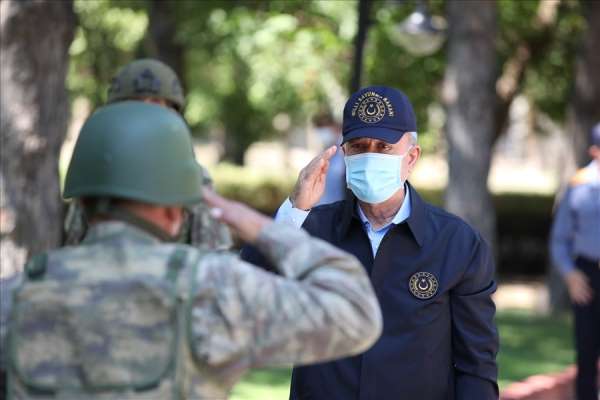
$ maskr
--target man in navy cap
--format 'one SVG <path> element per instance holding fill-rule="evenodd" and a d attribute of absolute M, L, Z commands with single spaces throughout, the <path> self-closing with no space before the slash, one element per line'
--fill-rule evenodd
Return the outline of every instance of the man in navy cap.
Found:
<path fill-rule="evenodd" d="M 342 147 L 345 153 L 347 196 L 343 201 L 314 207 L 323 193 L 329 160 L 335 152 L 335 146 L 325 150 L 302 170 L 292 194 L 280 208 L 276 219 L 287 221 L 357 256 L 368 272 L 382 308 L 384 328 L 381 338 L 371 349 L 358 356 L 311 366 L 296 366 L 293 372 L 290 398 L 300 400 L 327 400 L 470 399 L 485 400 L 498 398 L 496 354 L 498 349 L 498 336 L 494 321 L 495 307 L 490 295 L 495 291 L 493 259 L 488 246 L 479 233 L 457 217 L 424 202 L 407 180 L 420 155 L 414 112 L 408 98 L 400 91 L 386 87 L 367 87 L 353 94 L 344 107 Z M 243 257 L 268 266 L 254 248 L 244 248 Z"/>
<path fill-rule="evenodd" d="M 561 200 L 555 215 L 551 235 L 550 249 L 553 263 L 565 280 L 574 309 L 575 319 L 575 333 L 578 370 L 576 384 L 577 400 L 598 400 L 597 371 L 598 359 L 600 355 L 600 123 L 593 127 L 589 151 L 592 161 L 585 167 L 579 170 L 570 181 L 569 187 Z"/>

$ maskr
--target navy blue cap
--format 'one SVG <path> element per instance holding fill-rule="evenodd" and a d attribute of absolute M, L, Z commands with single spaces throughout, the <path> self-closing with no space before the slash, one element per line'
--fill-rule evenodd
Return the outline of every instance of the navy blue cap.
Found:
<path fill-rule="evenodd" d="M 344 108 L 343 119 L 343 143 L 355 138 L 364 137 L 379 139 L 389 143 L 397 143 L 405 132 L 417 132 L 416 118 L 411 103 L 405 94 L 399 90 L 383 86 L 370 86 L 362 89 L 354 93 L 347 102 Z"/>
<path fill-rule="evenodd" d="M 592 135 L 591 133 L 592 139 L 592 145 L 600 147 L 600 123 L 597 123 L 592 129 Z"/>

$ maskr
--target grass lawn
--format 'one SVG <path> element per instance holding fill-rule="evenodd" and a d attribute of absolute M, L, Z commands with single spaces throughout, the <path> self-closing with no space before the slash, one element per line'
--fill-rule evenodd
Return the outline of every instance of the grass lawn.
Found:
<path fill-rule="evenodd" d="M 500 351 L 498 355 L 499 373 L 499 383 L 501 388 L 512 382 L 521 380 L 534 374 L 557 372 L 562 370 L 575 361 L 575 357 L 572 334 L 572 318 L 566 315 L 558 316 L 538 316 L 529 311 L 503 311 L 498 313 L 497 320 L 500 333 Z"/>
<path fill-rule="evenodd" d="M 574 353 L 572 344 L 571 319 L 567 316 L 557 316 L 549 317 L 536 315 L 529 311 L 502 311 L 497 313 L 497 323 L 499 328 L 501 341 L 500 351 L 498 356 L 499 370 L 499 383 L 501 388 L 505 387 L 512 382 L 524 379 L 529 375 L 559 371 L 574 362 Z M 286 368 L 281 369 L 266 369 L 254 371 L 246 376 L 234 389 L 230 400 L 288 400 L 291 369 Z"/>

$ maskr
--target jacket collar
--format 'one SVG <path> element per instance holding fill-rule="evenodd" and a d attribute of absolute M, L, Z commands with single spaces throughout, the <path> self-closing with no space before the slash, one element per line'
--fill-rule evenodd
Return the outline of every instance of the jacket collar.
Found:
<path fill-rule="evenodd" d="M 411 208 L 410 216 L 405 220 L 414 239 L 421 248 L 423 246 L 426 232 L 427 214 L 426 204 L 409 182 L 406 182 L 406 186 L 410 193 L 409 197 Z M 351 191 L 347 189 L 346 194 L 346 198 L 342 205 L 341 218 L 338 231 L 340 237 L 344 237 L 347 233 L 353 220 L 355 220 L 362 225 L 362 223 L 357 211 L 357 199 Z"/>

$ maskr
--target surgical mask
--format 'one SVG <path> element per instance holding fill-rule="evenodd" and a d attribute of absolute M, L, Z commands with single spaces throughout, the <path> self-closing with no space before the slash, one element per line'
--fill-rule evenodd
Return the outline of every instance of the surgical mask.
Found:
<path fill-rule="evenodd" d="M 402 162 L 404 158 L 408 153 L 408 151 L 402 155 L 395 155 L 376 153 L 363 153 L 349 156 L 345 156 L 346 172 L 346 180 L 348 188 L 350 188 L 357 198 L 367 203 L 374 204 L 386 201 L 404 185 L 404 181 L 402 178 Z"/>

